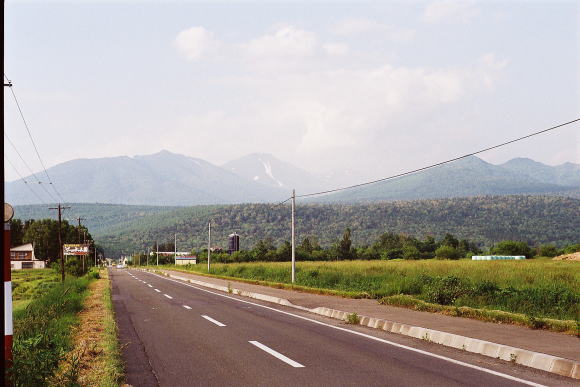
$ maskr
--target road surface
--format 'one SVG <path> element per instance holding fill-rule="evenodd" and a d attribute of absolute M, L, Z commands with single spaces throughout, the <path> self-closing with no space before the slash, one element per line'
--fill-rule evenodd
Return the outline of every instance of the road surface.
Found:
<path fill-rule="evenodd" d="M 291 386 L 303 385 L 338 386 L 461 386 L 502 386 L 525 385 L 533 380 L 540 385 L 551 376 L 533 374 L 527 379 L 526 371 L 508 375 L 502 366 L 483 367 L 463 359 L 458 360 L 420 349 L 421 345 L 407 346 L 390 341 L 368 329 L 361 330 L 342 323 L 331 323 L 327 320 L 291 310 L 197 287 L 154 274 L 135 270 L 114 269 L 110 272 L 113 283 L 113 299 L 125 361 L 127 365 L 127 382 L 134 386 L 232 386 L 236 385 Z M 463 354 L 469 361 L 469 355 Z"/>

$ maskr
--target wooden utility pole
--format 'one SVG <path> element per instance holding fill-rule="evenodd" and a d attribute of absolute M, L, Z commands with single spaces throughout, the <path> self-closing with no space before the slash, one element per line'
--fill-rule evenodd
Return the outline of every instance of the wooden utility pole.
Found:
<path fill-rule="evenodd" d="M 59 251 L 61 271 L 61 281 L 64 282 L 65 278 L 64 257 L 63 253 L 62 234 L 62 211 L 66 209 L 70 209 L 70 206 L 62 206 L 59 202 L 58 207 L 50 207 L 49 210 L 58 210 L 58 233 L 59 247 Z"/>

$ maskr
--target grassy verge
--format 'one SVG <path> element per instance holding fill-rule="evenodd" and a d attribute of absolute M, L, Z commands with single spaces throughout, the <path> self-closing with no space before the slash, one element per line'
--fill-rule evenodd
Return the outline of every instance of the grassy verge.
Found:
<path fill-rule="evenodd" d="M 26 308 L 22 308 L 14 312 L 13 317 L 14 321 L 13 354 L 14 362 L 12 370 L 13 386 L 44 386 L 49 384 L 49 380 L 53 375 L 63 357 L 71 349 L 71 330 L 79 321 L 77 314 L 83 307 L 83 301 L 88 294 L 87 289 L 92 279 L 89 275 L 81 278 L 69 278 L 63 283 L 57 283 L 53 285 L 41 296 L 32 300 Z"/>
<path fill-rule="evenodd" d="M 51 385 L 94 386 L 112 387 L 120 385 L 124 377 L 116 326 L 114 319 L 111 299 L 110 284 L 106 270 L 101 270 L 99 274 L 100 278 L 89 285 L 89 294 L 84 303 L 83 309 L 78 316 L 80 322 L 74 331 L 72 348 L 61 362 L 58 370 L 51 381 Z"/>
<path fill-rule="evenodd" d="M 388 304 L 490 321 L 505 322 L 569 333 L 576 333 L 579 316 L 580 292 L 580 265 L 576 262 L 562 262 L 540 259 L 539 260 L 490 262 L 465 260 L 455 261 L 426 260 L 420 261 L 350 261 L 328 262 L 300 262 L 297 266 L 296 286 L 290 283 L 290 265 L 286 263 L 266 263 L 218 264 L 212 265 L 212 275 L 220 278 L 242 280 L 246 282 L 282 288 L 287 288 L 316 293 L 332 294 L 354 298 L 374 298 Z M 206 265 L 182 267 L 164 266 L 168 268 L 208 275 Z"/>
<path fill-rule="evenodd" d="M 105 308 L 104 325 L 103 344 L 106 354 L 105 365 L 107 372 L 100 386 L 118 386 L 120 382 L 124 380 L 124 366 L 121 355 L 121 349 L 118 337 L 118 328 L 114 316 L 114 312 L 112 300 L 111 285 L 107 270 L 102 270 L 103 278 L 107 280 L 107 285 L 103 293 L 103 303 Z"/>
<path fill-rule="evenodd" d="M 52 287 L 60 282 L 60 276 L 57 271 L 50 269 L 37 269 L 33 270 L 22 270 L 12 271 L 12 288 L 13 310 L 16 311 L 26 308 L 31 301 L 46 293 Z"/>

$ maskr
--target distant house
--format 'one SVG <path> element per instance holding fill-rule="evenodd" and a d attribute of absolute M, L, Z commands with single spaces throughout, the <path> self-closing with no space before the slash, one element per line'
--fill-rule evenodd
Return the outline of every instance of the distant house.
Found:
<path fill-rule="evenodd" d="M 195 255 L 189 255 L 185 256 L 177 256 L 175 260 L 176 265 L 186 265 L 191 264 L 195 265 L 197 262 L 197 256 Z"/>
<path fill-rule="evenodd" d="M 34 252 L 33 243 L 28 243 L 23 245 L 17 246 L 10 249 L 11 270 L 30 269 L 41 269 L 46 268 L 45 261 L 39 260 L 36 259 Z"/>

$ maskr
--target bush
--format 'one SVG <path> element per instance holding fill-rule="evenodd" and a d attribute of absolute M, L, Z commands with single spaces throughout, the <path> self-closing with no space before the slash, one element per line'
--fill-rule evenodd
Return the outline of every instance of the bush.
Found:
<path fill-rule="evenodd" d="M 514 256 L 521 255 L 529 258 L 533 256 L 531 249 L 526 242 L 512 241 L 507 240 L 499 243 L 491 250 L 492 254 L 501 255 L 510 255 Z"/>
<path fill-rule="evenodd" d="M 422 256 L 421 255 L 420 251 L 414 246 L 412 245 L 408 245 L 410 246 L 405 246 L 403 250 L 403 259 L 418 259 Z"/>
<path fill-rule="evenodd" d="M 437 259 L 457 259 L 459 258 L 459 254 L 456 248 L 450 246 L 444 245 L 445 246 L 441 246 L 435 251 L 435 255 Z"/>
<path fill-rule="evenodd" d="M 558 251 L 556 247 L 553 245 L 541 245 L 538 249 L 538 254 L 539 256 L 548 257 L 554 257 L 558 255 Z"/>
<path fill-rule="evenodd" d="M 447 276 L 449 277 L 437 278 L 434 279 L 424 287 L 425 296 L 428 301 L 443 305 L 451 305 L 460 297 L 470 293 L 470 288 L 457 277 L 453 276 Z"/>

